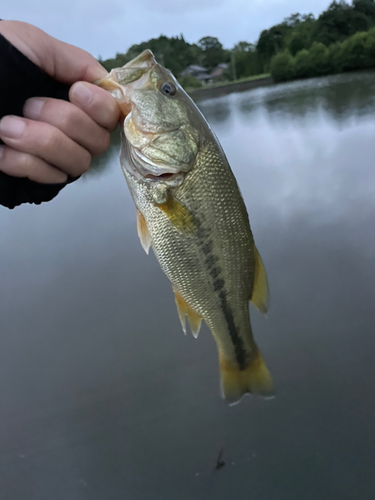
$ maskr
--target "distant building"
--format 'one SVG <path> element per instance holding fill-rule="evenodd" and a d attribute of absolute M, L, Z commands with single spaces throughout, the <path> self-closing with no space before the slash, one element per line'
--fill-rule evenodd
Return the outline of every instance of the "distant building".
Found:
<path fill-rule="evenodd" d="M 226 63 L 221 63 L 214 68 L 210 74 L 207 69 L 201 66 L 197 65 L 189 65 L 181 74 L 181 76 L 191 75 L 199 80 L 204 83 L 212 83 L 219 80 L 223 78 L 228 66 Z"/>
<path fill-rule="evenodd" d="M 209 76 L 210 80 L 210 82 L 224 78 L 224 75 L 227 70 L 228 66 L 226 63 L 221 63 L 215 67 L 212 71 Z"/>
<path fill-rule="evenodd" d="M 181 74 L 181 76 L 185 76 L 190 75 L 196 78 L 201 81 L 206 83 L 209 81 L 210 77 L 207 69 L 201 66 L 197 65 L 189 65 Z"/>

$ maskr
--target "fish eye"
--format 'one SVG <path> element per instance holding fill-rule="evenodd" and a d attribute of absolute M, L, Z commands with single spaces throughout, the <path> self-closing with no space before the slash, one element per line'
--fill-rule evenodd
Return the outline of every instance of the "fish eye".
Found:
<path fill-rule="evenodd" d="M 177 90 L 176 86 L 174 83 L 170 82 L 166 82 L 161 85 L 160 89 L 163 94 L 167 96 L 173 96 L 176 94 Z"/>

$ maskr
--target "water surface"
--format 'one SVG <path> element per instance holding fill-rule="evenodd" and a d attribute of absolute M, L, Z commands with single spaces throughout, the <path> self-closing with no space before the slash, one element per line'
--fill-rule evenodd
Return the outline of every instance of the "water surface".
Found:
<path fill-rule="evenodd" d="M 182 334 L 170 285 L 152 255 L 147 257 L 137 239 L 134 207 L 118 164 L 118 144 L 115 136 L 113 146 L 90 173 L 65 189 L 54 201 L 38 206 L 23 206 L 12 211 L 1 209 L 0 286 L 0 499 L 8 500 L 90 500 L 117 499 L 163 500 L 250 499 L 262 500 L 375 499 L 375 371 L 374 367 L 375 237 L 375 73 L 358 73 L 261 88 L 198 103 L 222 143 L 237 178 L 248 210 L 253 232 L 269 276 L 271 300 L 268 320 L 251 308 L 253 331 L 277 384 L 277 397 L 269 402 L 247 397 L 236 407 L 228 407 L 220 398 L 216 348 L 207 327 L 203 327 L 198 340 Z M 213 472 L 221 447 L 226 467 Z"/>

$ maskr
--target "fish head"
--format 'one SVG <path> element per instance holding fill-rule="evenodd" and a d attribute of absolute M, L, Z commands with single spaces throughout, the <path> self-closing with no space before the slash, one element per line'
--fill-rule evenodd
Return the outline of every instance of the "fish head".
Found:
<path fill-rule="evenodd" d="M 193 102 L 170 71 L 157 63 L 151 51 L 146 50 L 123 67 L 113 70 L 97 84 L 110 92 L 118 102 L 125 117 L 123 128 L 123 140 L 121 157 L 123 168 L 127 168 L 136 177 L 147 182 L 156 182 L 175 181 L 180 183 L 185 173 L 191 169 L 197 154 L 203 130 L 207 124 Z"/>

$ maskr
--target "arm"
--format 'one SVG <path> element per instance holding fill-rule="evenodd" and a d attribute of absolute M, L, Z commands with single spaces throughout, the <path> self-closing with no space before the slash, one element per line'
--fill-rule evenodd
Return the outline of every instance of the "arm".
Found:
<path fill-rule="evenodd" d="M 106 92 L 90 83 L 106 74 L 104 68 L 87 52 L 54 39 L 42 31 L 28 24 L 14 21 L 0 21 L 0 28 L 0 134 L 0 162 L 0 204 L 11 208 L 25 202 L 38 203 L 52 199 L 65 185 L 81 175 L 89 168 L 91 157 L 105 151 L 109 144 L 109 133 L 116 127 L 119 117 L 119 111 L 115 100 Z"/>

